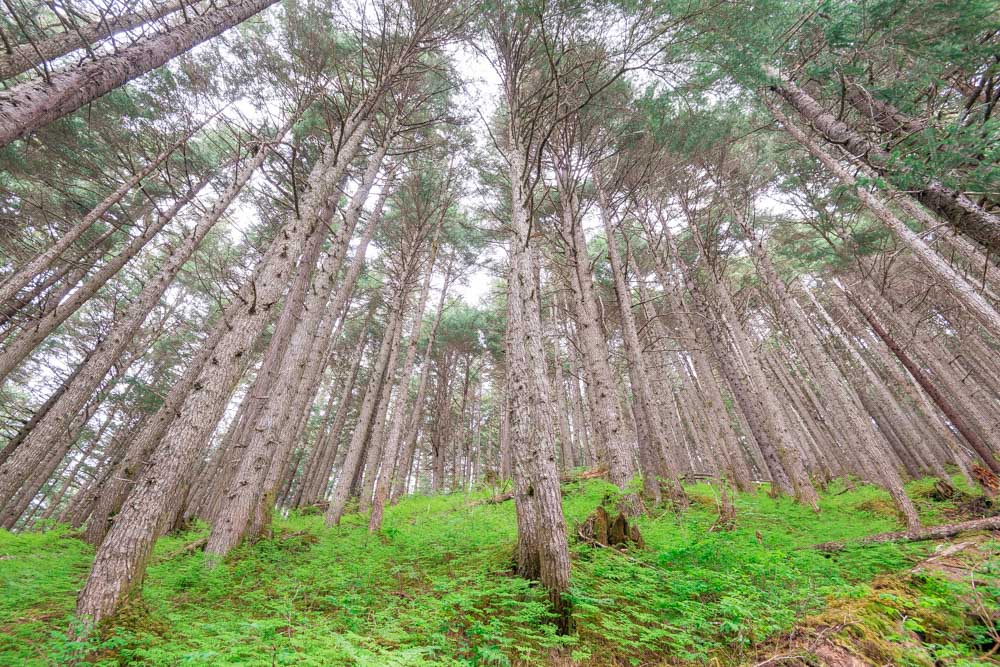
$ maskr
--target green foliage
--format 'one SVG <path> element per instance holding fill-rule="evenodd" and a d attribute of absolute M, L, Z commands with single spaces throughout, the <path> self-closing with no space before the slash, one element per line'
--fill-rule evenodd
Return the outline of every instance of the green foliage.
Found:
<path fill-rule="evenodd" d="M 277 522 L 274 537 L 239 549 L 220 566 L 207 570 L 202 553 L 186 548 L 207 534 L 204 525 L 159 540 L 140 599 L 126 609 L 102 636 L 86 647 L 70 639 L 72 605 L 93 553 L 64 528 L 14 535 L 0 531 L 0 664 L 37 665 L 68 663 L 89 651 L 91 660 L 101 665 L 482 665 L 545 664 L 552 649 L 562 648 L 583 664 L 643 664 L 666 659 L 703 663 L 717 656 L 725 665 L 748 659 L 775 637 L 833 602 L 867 608 L 873 627 L 881 627 L 887 600 L 871 607 L 872 579 L 904 571 L 931 547 L 893 544 L 850 548 L 833 555 L 804 547 L 821 541 L 850 539 L 899 525 L 884 492 L 864 485 L 848 491 L 836 484 L 822 498 L 820 516 L 788 499 L 772 499 L 764 493 L 737 495 L 737 528 L 730 532 L 710 532 L 718 512 L 712 486 L 689 486 L 693 506 L 680 515 L 660 511 L 638 520 L 648 548 L 622 553 L 574 542 L 572 597 L 580 633 L 570 638 L 556 636 L 545 595 L 533 584 L 511 573 L 516 530 L 513 503 L 482 504 L 488 492 L 412 497 L 387 511 L 384 531 L 370 536 L 363 516 L 349 515 L 339 529 L 324 529 L 321 516 L 294 514 Z M 987 633 L 985 622 L 954 630 L 966 616 L 968 587 L 926 575 L 909 587 L 898 584 L 895 595 L 909 606 L 907 631 L 925 633 L 947 664 L 967 664 L 971 643 Z M 598 479 L 567 482 L 563 506 L 571 530 L 602 502 L 613 502 L 618 489 Z M 920 481 L 910 488 L 926 518 L 942 518 L 952 508 L 929 498 L 930 483 Z M 997 591 L 980 583 L 981 600 Z"/>

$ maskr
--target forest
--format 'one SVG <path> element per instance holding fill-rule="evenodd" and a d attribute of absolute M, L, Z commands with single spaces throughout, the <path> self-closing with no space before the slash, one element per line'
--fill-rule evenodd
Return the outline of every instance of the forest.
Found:
<path fill-rule="evenodd" d="M 782 665 L 847 667 L 1000 665 L 1000 2 L 989 0 L 0 0 L 0 665 L 354 665 L 531 666 Z"/>

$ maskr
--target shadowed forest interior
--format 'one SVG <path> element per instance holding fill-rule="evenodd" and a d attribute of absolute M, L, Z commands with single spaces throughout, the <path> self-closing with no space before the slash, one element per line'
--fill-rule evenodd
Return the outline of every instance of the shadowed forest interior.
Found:
<path fill-rule="evenodd" d="M 0 665 L 829 665 L 1000 665 L 1000 54 L 1000 7 L 995 0 L 655 0 L 0 0 Z"/>

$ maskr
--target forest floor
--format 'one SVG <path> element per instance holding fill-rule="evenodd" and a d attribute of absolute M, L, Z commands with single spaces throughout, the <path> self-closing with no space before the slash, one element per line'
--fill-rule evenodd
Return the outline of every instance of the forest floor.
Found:
<path fill-rule="evenodd" d="M 815 543 L 856 538 L 900 526 L 887 495 L 875 488 L 833 486 L 822 495 L 820 516 L 786 499 L 771 499 L 764 493 L 738 495 L 736 524 L 732 531 L 711 531 L 718 516 L 715 492 L 709 485 L 692 485 L 692 506 L 679 514 L 661 510 L 638 521 L 647 545 L 624 552 L 573 541 L 573 594 L 578 635 L 557 637 L 538 588 L 510 573 L 515 531 L 513 502 L 485 503 L 496 489 L 467 494 L 410 497 L 387 512 L 383 533 L 371 536 L 361 515 L 349 515 L 339 529 L 324 529 L 321 515 L 297 514 L 276 521 L 273 537 L 236 551 L 225 563 L 209 571 L 195 546 L 205 534 L 204 526 L 160 539 L 141 595 L 100 638 L 83 647 L 67 638 L 74 601 L 92 559 L 92 549 L 63 527 L 22 534 L 0 533 L 0 666 L 75 664 L 84 654 L 88 664 L 213 665 L 631 665 L 995 665 L 1000 613 L 1000 543 L 995 535 L 960 535 L 946 544 L 933 542 L 852 546 L 830 554 L 809 547 Z M 992 511 L 981 498 L 936 499 L 932 481 L 924 480 L 908 486 L 928 525 L 972 518 Z M 564 508 L 572 531 L 613 489 L 599 478 L 564 483 Z"/>

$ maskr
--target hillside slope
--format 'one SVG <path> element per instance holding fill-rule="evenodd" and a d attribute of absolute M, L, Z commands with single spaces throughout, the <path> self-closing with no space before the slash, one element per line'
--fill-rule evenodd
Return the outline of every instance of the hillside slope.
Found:
<path fill-rule="evenodd" d="M 647 548 L 623 553 L 578 542 L 573 547 L 573 593 L 579 635 L 559 638 L 547 620 L 544 596 L 528 582 L 510 574 L 515 530 L 513 502 L 486 503 L 492 492 L 410 497 L 388 512 L 383 533 L 370 536 L 360 515 L 349 515 L 340 529 L 325 530 L 320 516 L 293 516 L 277 521 L 273 538 L 242 548 L 222 565 L 208 571 L 199 548 L 202 528 L 160 539 L 140 600 L 132 604 L 95 646 L 82 647 L 67 639 L 74 599 L 93 552 L 63 528 L 23 534 L 0 533 L 0 665 L 70 664 L 91 648 L 88 660 L 97 664 L 206 665 L 595 665 L 756 664 L 771 657 L 784 664 L 843 664 L 958 665 L 989 664 L 1000 589 L 1000 545 L 988 536 L 963 538 L 969 543 L 928 561 L 938 546 L 932 542 L 853 547 L 832 554 L 806 548 L 815 543 L 853 538 L 898 527 L 888 496 L 872 487 L 832 488 L 822 496 L 820 516 L 786 499 L 773 500 L 764 493 L 738 496 L 736 528 L 729 532 L 710 531 L 718 515 L 711 486 L 691 486 L 693 505 L 680 516 L 661 511 L 639 521 Z M 614 489 L 599 479 L 565 483 L 563 505 L 572 528 Z M 935 500 L 931 482 L 910 485 L 926 524 L 969 517 L 960 500 Z"/>

